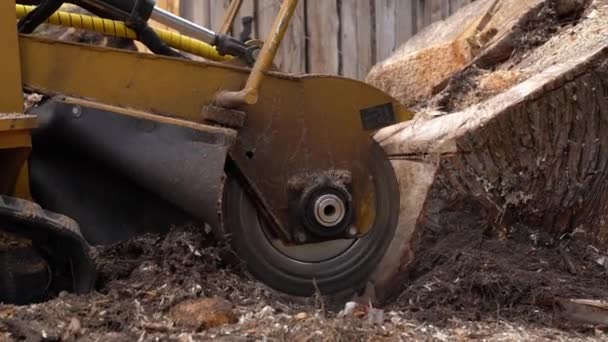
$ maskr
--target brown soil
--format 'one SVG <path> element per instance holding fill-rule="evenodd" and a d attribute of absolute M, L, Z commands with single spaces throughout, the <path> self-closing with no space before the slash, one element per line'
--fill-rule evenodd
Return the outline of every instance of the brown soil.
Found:
<path fill-rule="evenodd" d="M 441 224 L 442 230 L 427 232 L 420 241 L 420 247 L 423 251 L 407 272 L 409 278 L 404 281 L 405 287 L 400 293 L 394 307 L 407 312 L 413 317 L 422 321 L 431 321 L 439 324 L 455 317 L 465 320 L 495 321 L 503 319 L 511 321 L 541 324 L 561 324 L 555 300 L 562 298 L 579 298 L 602 299 L 608 298 L 608 271 L 598 250 L 589 245 L 565 236 L 560 239 L 553 239 L 549 234 L 521 225 L 511 226 L 506 234 L 498 234 L 489 228 L 484 230 L 475 221 L 476 217 L 481 219 L 480 208 L 458 206 L 445 216 L 447 222 L 462 222 L 462 225 Z"/>

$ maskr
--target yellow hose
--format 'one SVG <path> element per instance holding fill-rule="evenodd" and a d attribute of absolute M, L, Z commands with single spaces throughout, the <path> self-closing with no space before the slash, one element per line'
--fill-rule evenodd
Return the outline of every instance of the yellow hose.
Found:
<path fill-rule="evenodd" d="M 50 24 L 64 26 L 91 31 L 110 36 L 136 40 L 137 36 L 136 32 L 126 26 L 124 22 L 62 11 L 57 11 L 46 21 Z M 218 61 L 224 61 L 232 58 L 228 56 L 221 56 L 213 46 L 193 38 L 167 30 L 154 28 L 160 39 L 173 48 L 199 56 L 208 59 Z M 23 18 L 26 14 L 34 10 L 36 6 L 16 5 L 16 9 L 17 19 Z"/>

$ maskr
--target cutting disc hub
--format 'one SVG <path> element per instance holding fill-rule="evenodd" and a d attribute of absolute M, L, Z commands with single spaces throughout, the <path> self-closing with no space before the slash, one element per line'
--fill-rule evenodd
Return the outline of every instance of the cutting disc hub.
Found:
<path fill-rule="evenodd" d="M 334 227 L 340 223 L 344 219 L 346 210 L 346 206 L 344 202 L 341 198 L 333 194 L 326 194 L 318 197 L 314 205 L 314 212 L 315 218 L 319 224 L 325 227 Z"/>
<path fill-rule="evenodd" d="M 308 234 L 323 240 L 341 238 L 346 237 L 347 231 L 352 224 L 354 216 L 352 202 L 350 194 L 344 187 L 335 186 L 320 185 L 309 192 L 305 191 L 303 195 L 303 210 L 302 225 Z"/>

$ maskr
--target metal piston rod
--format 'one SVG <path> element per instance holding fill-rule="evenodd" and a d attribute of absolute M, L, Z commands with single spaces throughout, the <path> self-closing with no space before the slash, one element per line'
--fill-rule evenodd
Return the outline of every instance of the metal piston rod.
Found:
<path fill-rule="evenodd" d="M 158 7 L 155 7 L 151 15 L 151 18 L 159 23 L 176 30 L 181 33 L 200 40 L 209 44 L 213 44 L 217 38 L 217 34 L 213 31 L 189 21 L 174 14 Z"/>

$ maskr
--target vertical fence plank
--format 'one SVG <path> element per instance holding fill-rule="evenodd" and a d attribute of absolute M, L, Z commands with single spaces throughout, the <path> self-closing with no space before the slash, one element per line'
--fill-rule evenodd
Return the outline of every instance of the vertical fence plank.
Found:
<path fill-rule="evenodd" d="M 244 28 L 242 24 L 242 19 L 245 17 L 252 17 L 254 21 L 252 24 L 252 31 L 251 38 L 257 38 L 256 25 L 255 21 L 257 20 L 255 10 L 255 0 L 243 0 L 242 5 L 238 13 L 233 26 L 233 35 L 239 39 L 242 32 Z"/>
<path fill-rule="evenodd" d="M 432 23 L 432 7 L 431 0 L 411 0 L 417 2 L 417 31 L 421 30 Z"/>
<path fill-rule="evenodd" d="M 441 18 L 444 19 L 445 19 L 450 16 L 451 12 L 451 5 L 449 1 L 450 0 L 442 0 L 441 3 Z"/>
<path fill-rule="evenodd" d="M 446 0 L 449 2 L 450 6 L 450 10 L 451 14 L 452 14 L 458 10 L 458 9 L 467 5 L 473 1 L 474 0 Z"/>
<path fill-rule="evenodd" d="M 306 73 L 306 34 L 305 30 L 304 1 L 300 1 L 294 15 L 289 28 L 286 33 L 283 41 L 275 59 L 275 64 L 283 71 L 291 73 Z M 257 27 L 260 39 L 265 40 L 272 26 L 274 20 L 279 10 L 281 4 L 281 0 L 258 0 L 257 11 L 258 20 Z"/>
<path fill-rule="evenodd" d="M 416 31 L 418 32 L 422 30 L 425 26 L 424 17 L 425 11 L 424 13 L 425 7 L 425 0 L 412 0 L 412 2 L 415 2 L 416 6 Z"/>
<path fill-rule="evenodd" d="M 434 22 L 442 20 L 442 3 L 448 2 L 445 0 L 426 0 L 430 3 L 431 17 L 431 22 Z"/>
<path fill-rule="evenodd" d="M 443 19 L 474 0 L 301 0 L 285 39 L 279 51 L 275 63 L 281 70 L 292 73 L 315 73 L 342 74 L 349 77 L 363 79 L 372 65 L 389 57 L 396 48 L 405 42 L 416 33 L 436 20 Z M 232 33 L 237 36 L 242 32 L 241 18 L 248 16 L 254 17 L 252 38 L 265 39 L 278 12 L 282 0 L 244 0 Z M 180 0 L 180 15 L 201 25 L 217 30 L 221 25 L 229 0 Z M 170 0 L 158 0 L 159 4 L 169 6 Z"/>
<path fill-rule="evenodd" d="M 341 38 L 340 57 L 342 61 L 342 75 L 353 78 L 360 79 L 364 79 L 374 62 L 372 59 L 372 18 L 371 5 L 370 1 L 352 0 L 342 0 L 340 17 L 341 29 Z"/>
<path fill-rule="evenodd" d="M 226 10 L 229 6 L 230 0 L 209 0 L 210 24 L 212 30 L 217 31 L 221 28 Z M 197 0 L 200 1 L 202 0 Z"/>
<path fill-rule="evenodd" d="M 258 18 L 257 25 L 257 30 L 259 33 L 259 38 L 263 40 L 267 37 L 266 36 L 270 30 L 272 23 L 272 21 L 278 12 L 279 8 L 280 2 L 279 0 L 257 0 L 257 13 Z"/>
<path fill-rule="evenodd" d="M 206 27 L 210 27 L 209 4 L 209 0 L 180 0 L 180 15 L 185 18 L 193 22 Z"/>
<path fill-rule="evenodd" d="M 432 0 L 422 0 L 423 8 L 423 27 L 429 26 L 433 21 L 432 14 Z"/>
<path fill-rule="evenodd" d="M 396 32 L 397 28 L 396 23 L 396 1 L 400 0 L 375 0 L 376 28 L 376 57 L 377 61 L 381 61 L 390 56 L 396 47 Z"/>
<path fill-rule="evenodd" d="M 397 47 L 404 43 L 408 40 L 416 33 L 417 29 L 417 9 L 416 2 L 413 0 L 409 1 L 397 0 L 396 9 L 396 43 Z"/>
<path fill-rule="evenodd" d="M 300 1 L 294 15 L 289 29 L 286 33 L 284 43 L 281 48 L 282 50 L 282 59 L 279 65 L 281 69 L 291 73 L 306 73 L 306 60 L 307 56 L 306 51 L 306 34 L 305 11 L 304 1 Z"/>
<path fill-rule="evenodd" d="M 306 7 L 308 23 L 308 71 L 312 73 L 339 74 L 339 32 L 339 15 L 336 0 L 309 0 Z"/>

